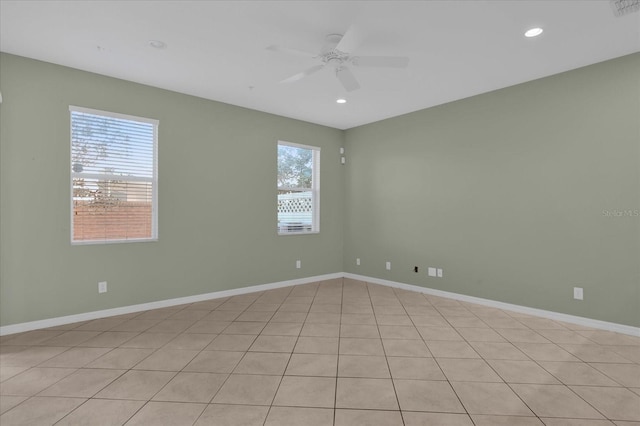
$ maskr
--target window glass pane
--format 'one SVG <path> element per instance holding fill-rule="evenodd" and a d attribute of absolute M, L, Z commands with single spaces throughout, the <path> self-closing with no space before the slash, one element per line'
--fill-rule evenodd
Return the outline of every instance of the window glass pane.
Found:
<path fill-rule="evenodd" d="M 277 219 L 278 231 L 279 235 L 314 233 L 319 232 L 319 186 L 320 148 L 287 142 L 278 142 L 277 172 Z"/>
<path fill-rule="evenodd" d="M 74 223 L 73 232 L 74 241 L 119 240 L 151 238 L 152 234 L 152 188 L 150 182 L 130 182 L 123 180 L 101 180 L 78 178 L 73 178 L 74 197 L 73 204 Z"/>
<path fill-rule="evenodd" d="M 278 145 L 278 173 L 277 180 L 278 188 L 312 188 L 312 182 L 313 150 L 290 146 L 282 145 Z"/>
<path fill-rule="evenodd" d="M 135 176 L 151 178 L 153 173 L 153 151 L 154 129 L 153 124 L 72 111 L 72 167 L 74 172 L 97 173 L 108 173 L 123 176 Z"/>
<path fill-rule="evenodd" d="M 278 230 L 280 233 L 289 232 L 311 232 L 313 221 L 313 202 L 312 191 L 304 191 L 278 190 Z"/>
<path fill-rule="evenodd" d="M 153 240 L 157 238 L 157 190 L 156 186 L 157 172 L 156 153 L 157 145 L 157 121 L 111 113 L 71 107 L 71 174 L 72 196 L 72 243 L 93 242 L 112 242 L 132 240 Z"/>

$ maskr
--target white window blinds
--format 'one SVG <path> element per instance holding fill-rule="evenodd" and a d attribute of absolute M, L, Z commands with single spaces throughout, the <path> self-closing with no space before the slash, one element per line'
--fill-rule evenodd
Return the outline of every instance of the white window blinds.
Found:
<path fill-rule="evenodd" d="M 277 206 L 278 233 L 282 235 L 308 233 L 319 233 L 320 148 L 280 141 L 278 145 Z"/>
<path fill-rule="evenodd" d="M 72 243 L 87 243 L 136 241 L 157 239 L 157 138 L 158 120 L 137 117 L 71 106 L 70 110 L 71 116 L 71 139 Z"/>

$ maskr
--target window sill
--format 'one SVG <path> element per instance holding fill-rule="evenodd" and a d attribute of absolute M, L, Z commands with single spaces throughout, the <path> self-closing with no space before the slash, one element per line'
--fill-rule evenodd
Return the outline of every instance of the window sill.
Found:
<path fill-rule="evenodd" d="M 159 238 L 149 238 L 129 239 L 107 240 L 98 240 L 76 241 L 71 241 L 71 246 L 94 245 L 119 244 L 124 243 L 129 243 L 152 242 L 157 242 Z"/>
<path fill-rule="evenodd" d="M 305 231 L 303 232 L 286 232 L 282 233 L 278 232 L 278 236 L 285 236 L 304 235 L 309 235 L 318 234 L 321 232 L 317 231 Z"/>

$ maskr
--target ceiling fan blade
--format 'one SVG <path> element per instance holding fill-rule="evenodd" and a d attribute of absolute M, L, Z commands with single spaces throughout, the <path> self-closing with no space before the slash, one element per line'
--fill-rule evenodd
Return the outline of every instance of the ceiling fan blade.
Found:
<path fill-rule="evenodd" d="M 350 92 L 356 90 L 360 88 L 359 84 L 352 72 L 347 68 L 341 68 L 336 71 L 336 75 L 338 79 L 344 87 L 346 91 Z"/>
<path fill-rule="evenodd" d="M 363 67 L 379 67 L 402 68 L 407 68 L 409 61 L 409 57 L 391 56 L 361 56 L 359 57 L 353 57 L 351 61 L 353 65 Z"/>
<path fill-rule="evenodd" d="M 355 51 L 359 47 L 363 40 L 363 35 L 356 26 L 352 24 L 335 48 L 336 49 L 344 53 L 351 53 Z"/>
<path fill-rule="evenodd" d="M 326 65 L 322 64 L 321 65 L 317 65 L 307 69 L 290 77 L 279 82 L 281 83 L 288 83 L 297 81 L 322 69 Z"/>
<path fill-rule="evenodd" d="M 315 58 L 319 55 L 311 53 L 294 49 L 284 47 L 275 45 L 271 45 L 265 48 L 271 51 L 288 54 L 302 57 L 311 58 Z"/>

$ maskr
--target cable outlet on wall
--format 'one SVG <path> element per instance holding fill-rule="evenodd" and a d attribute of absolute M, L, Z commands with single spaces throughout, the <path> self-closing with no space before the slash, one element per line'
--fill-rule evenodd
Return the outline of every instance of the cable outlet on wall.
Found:
<path fill-rule="evenodd" d="M 573 290 L 573 296 L 575 300 L 583 300 L 584 297 L 583 288 L 578 287 L 574 287 Z"/>
<path fill-rule="evenodd" d="M 428 267 L 428 276 L 431 277 L 436 277 L 437 275 L 437 269 L 432 267 Z"/>
<path fill-rule="evenodd" d="M 388 261 L 386 263 L 386 270 L 391 270 L 391 263 L 392 262 Z"/>
<path fill-rule="evenodd" d="M 356 258 L 356 265 L 359 266 L 360 266 L 361 263 L 360 258 Z"/>
<path fill-rule="evenodd" d="M 107 291 L 107 282 L 105 281 L 100 281 L 102 282 L 98 282 L 98 293 L 106 293 Z"/>
<path fill-rule="evenodd" d="M 296 268 L 299 269 L 301 268 L 301 260 L 296 260 Z"/>

